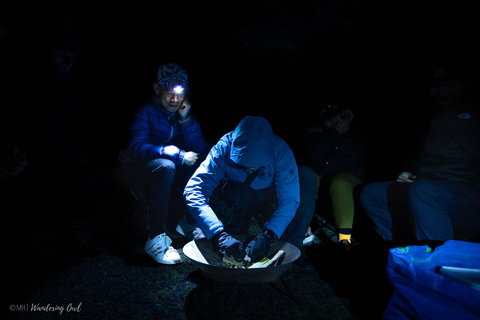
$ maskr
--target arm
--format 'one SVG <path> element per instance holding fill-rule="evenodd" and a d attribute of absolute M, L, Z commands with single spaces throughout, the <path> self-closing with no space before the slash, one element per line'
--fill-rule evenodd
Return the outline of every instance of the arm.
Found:
<path fill-rule="evenodd" d="M 207 147 L 207 143 L 203 136 L 201 128 L 198 122 L 193 118 L 190 115 L 191 104 L 186 99 L 182 104 L 178 111 L 179 121 L 180 127 L 182 132 L 184 136 L 184 140 L 185 144 L 187 150 L 193 151 L 197 153 L 201 153 L 206 151 Z"/>
<path fill-rule="evenodd" d="M 184 139 L 185 147 L 187 150 L 192 151 L 198 153 L 202 153 L 206 151 L 208 146 L 207 142 L 204 137 L 199 123 L 194 119 L 190 118 L 184 123 L 180 123 L 180 127 L 182 131 Z"/>
<path fill-rule="evenodd" d="M 128 154 L 133 158 L 142 161 L 151 160 L 159 158 L 165 158 L 173 161 L 177 166 L 182 164 L 185 151 L 173 145 L 159 145 L 151 142 L 152 129 L 149 122 L 147 109 L 142 109 L 136 114 L 132 125 L 130 129 L 132 136 L 130 145 L 128 147 Z M 164 126 L 168 126 L 168 133 L 165 132 L 166 137 L 170 131 L 170 127 L 166 121 Z"/>
<path fill-rule="evenodd" d="M 184 191 L 184 197 L 190 213 L 197 223 L 205 235 L 207 239 L 223 230 L 223 224 L 217 217 L 215 213 L 208 204 L 208 200 L 219 183 L 225 174 L 225 165 L 224 158 L 227 147 L 225 141 L 222 140 L 213 147 L 205 160 L 200 165 L 194 174 L 190 179 L 187 184 Z"/>
<path fill-rule="evenodd" d="M 288 224 L 289 225 L 295 214 L 300 202 L 298 172 L 298 170 L 294 156 L 292 151 L 289 148 L 280 153 L 276 160 L 277 164 L 275 170 L 274 183 L 275 181 L 278 202 L 278 206 L 269 221 L 265 224 L 264 228 L 272 230 L 280 239 Z"/>

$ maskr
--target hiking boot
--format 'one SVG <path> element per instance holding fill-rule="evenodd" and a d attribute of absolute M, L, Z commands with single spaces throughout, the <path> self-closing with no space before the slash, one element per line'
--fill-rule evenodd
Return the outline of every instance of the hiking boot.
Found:
<path fill-rule="evenodd" d="M 151 239 L 149 237 L 146 242 L 144 250 L 148 254 L 158 263 L 171 265 L 181 263 L 182 261 L 180 256 L 176 249 L 169 245 L 173 242 L 170 239 L 165 232 Z"/>
<path fill-rule="evenodd" d="M 339 247 L 341 251 L 346 252 L 350 252 L 355 249 L 354 248 L 358 246 L 359 244 L 357 241 L 352 238 L 350 241 L 346 239 L 341 240 L 338 244 Z"/>

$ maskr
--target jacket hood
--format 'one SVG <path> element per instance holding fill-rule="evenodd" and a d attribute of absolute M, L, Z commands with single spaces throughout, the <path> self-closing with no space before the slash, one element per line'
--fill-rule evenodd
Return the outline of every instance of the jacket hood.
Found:
<path fill-rule="evenodd" d="M 233 133 L 232 140 L 232 145 L 230 157 L 233 162 L 246 167 L 253 167 L 266 166 L 272 161 L 273 155 L 272 149 L 274 137 L 272 129 L 267 120 L 262 117 L 257 117 L 247 116 L 241 120 Z"/>

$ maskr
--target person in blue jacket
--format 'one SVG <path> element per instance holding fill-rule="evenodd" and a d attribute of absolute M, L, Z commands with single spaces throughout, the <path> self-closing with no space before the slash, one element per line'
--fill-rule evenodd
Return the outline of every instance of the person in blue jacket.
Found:
<path fill-rule="evenodd" d="M 201 153 L 207 150 L 207 143 L 203 136 L 199 123 L 190 116 L 191 105 L 186 97 L 188 79 L 186 71 L 181 67 L 173 63 L 169 63 L 159 67 L 157 80 L 153 84 L 154 93 L 152 101 L 138 111 L 130 128 L 131 138 L 127 148 L 120 153 L 119 158 L 120 165 L 117 171 L 117 176 L 122 183 L 133 190 L 143 192 L 146 196 L 146 207 L 148 207 L 149 225 L 149 235 L 145 245 L 145 251 L 156 261 L 163 264 L 173 264 L 181 262 L 178 252 L 171 246 L 172 240 L 167 234 L 168 225 L 176 226 L 182 215 L 188 212 L 184 203 L 182 193 L 186 183 L 195 170 L 195 165 Z M 168 215 L 170 202 L 174 202 L 176 211 L 180 212 L 180 216 L 172 217 Z"/>
<path fill-rule="evenodd" d="M 240 262 L 249 257 L 252 262 L 258 261 L 267 255 L 271 243 L 280 237 L 287 242 L 295 237 L 297 233 L 301 234 L 299 243 L 294 244 L 301 247 L 304 233 L 310 222 L 294 216 L 300 201 L 299 192 L 298 170 L 293 152 L 285 141 L 273 134 L 272 128 L 265 118 L 248 116 L 241 120 L 235 130 L 224 135 L 210 151 L 206 158 L 198 168 L 185 187 L 184 196 L 188 207 L 191 214 L 206 238 L 211 241 L 214 249 L 219 254 Z M 266 189 L 274 184 L 276 190 L 277 206 L 270 218 L 263 227 L 264 232 L 259 234 L 246 246 L 230 235 L 239 232 L 243 224 L 243 218 L 250 206 L 263 201 Z M 209 203 L 210 198 L 217 187 L 221 187 L 224 194 L 237 195 L 234 214 L 232 222 L 226 226 L 219 219 Z M 234 192 L 252 173 L 256 174 L 247 190 L 239 193 Z"/>

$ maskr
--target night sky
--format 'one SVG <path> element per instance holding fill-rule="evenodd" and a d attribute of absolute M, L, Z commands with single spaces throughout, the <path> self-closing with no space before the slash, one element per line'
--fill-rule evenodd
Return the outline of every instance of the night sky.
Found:
<path fill-rule="evenodd" d="M 389 160 L 395 165 L 387 170 L 397 172 L 409 145 L 404 141 L 413 137 L 410 129 L 420 130 L 427 126 L 422 110 L 430 104 L 427 90 L 429 70 L 436 61 L 460 62 L 472 70 L 478 70 L 478 49 L 474 46 L 478 39 L 478 22 L 472 8 L 459 5 L 439 6 L 438 2 L 416 4 L 346 0 L 342 1 L 242 1 L 217 5 L 200 2 L 160 2 L 153 6 L 118 4 L 113 7 L 90 7 L 86 5 L 73 5 L 51 8 L 46 7 L 3 9 L 0 16 L 7 29 L 8 44 L 18 52 L 17 61 L 31 80 L 36 76 L 28 73 L 43 56 L 53 35 L 69 20 L 80 48 L 80 56 L 71 72 L 82 106 L 86 127 L 92 128 L 91 137 L 112 156 L 124 144 L 124 133 L 134 111 L 150 98 L 152 84 L 159 66 L 167 62 L 177 62 L 188 71 L 190 82 L 190 97 L 194 112 L 201 124 L 208 140 L 214 143 L 225 133 L 233 129 L 244 115 L 262 115 L 271 122 L 274 132 L 286 140 L 293 148 L 300 147 L 297 134 L 311 123 L 318 111 L 329 104 L 337 104 L 352 109 L 355 114 L 354 122 L 364 130 L 367 138 L 371 172 Z M 377 174 L 371 174 L 372 179 L 382 178 Z"/>

